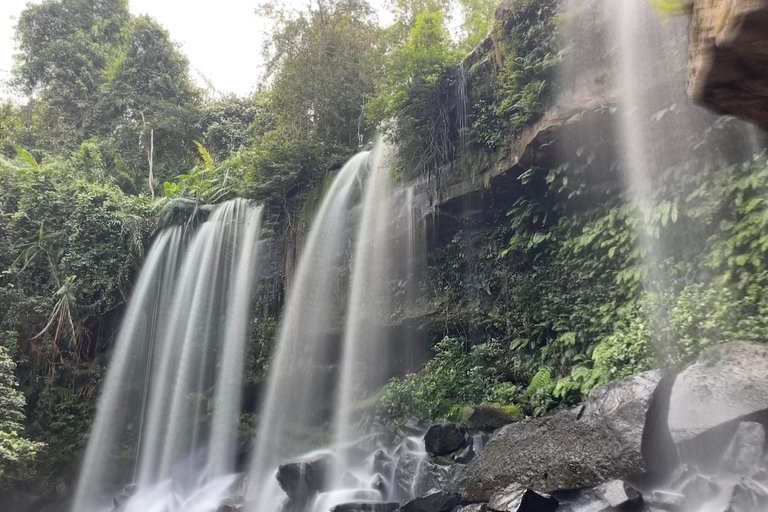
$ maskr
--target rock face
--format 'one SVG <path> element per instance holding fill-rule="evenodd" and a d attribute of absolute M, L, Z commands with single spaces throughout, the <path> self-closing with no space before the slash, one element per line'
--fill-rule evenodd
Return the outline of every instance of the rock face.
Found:
<path fill-rule="evenodd" d="M 458 465 L 444 465 L 433 463 L 422 456 L 406 453 L 401 456 L 395 471 L 395 485 L 398 496 L 404 500 L 412 499 L 434 490 L 454 491 L 455 483 L 459 469 Z"/>
<path fill-rule="evenodd" d="M 473 409 L 468 419 L 468 423 L 476 429 L 492 431 L 500 428 L 508 424 L 518 422 L 522 418 L 507 413 L 497 408 L 485 406 L 478 406 Z"/>
<path fill-rule="evenodd" d="M 457 451 L 465 446 L 467 442 L 465 433 L 461 431 L 457 425 L 452 423 L 446 423 L 442 424 L 437 424 L 433 425 L 428 429 L 424 439 L 426 449 L 428 453 L 437 456 L 447 455 Z"/>
<path fill-rule="evenodd" d="M 762 457 L 765 443 L 765 430 L 762 424 L 751 422 L 744 422 L 739 424 L 734 437 L 724 455 L 723 462 L 727 470 L 735 474 L 748 476 L 757 470 L 760 461 Z"/>
<path fill-rule="evenodd" d="M 695 460 L 695 456 L 709 455 L 712 463 L 719 462 L 720 457 L 730 442 L 740 421 L 757 421 L 763 424 L 768 416 L 768 346 L 742 342 L 735 342 L 713 347 L 702 354 L 696 362 L 685 369 L 677 377 L 671 391 L 668 421 L 671 436 L 685 458 L 691 458 L 694 462 L 704 464 L 699 460 Z M 697 447 L 705 447 L 704 451 Z"/>
<path fill-rule="evenodd" d="M 527 420 L 504 427 L 496 432 L 483 452 L 464 470 L 458 482 L 460 492 L 468 501 L 487 501 L 494 494 L 513 484 L 543 492 L 591 487 L 613 479 L 644 473 L 648 468 L 643 452 L 643 441 L 647 415 L 653 406 L 655 392 L 662 379 L 662 373 L 654 371 L 640 374 L 597 390 L 585 405 L 546 417 Z"/>
<path fill-rule="evenodd" d="M 405 504 L 400 510 L 403 512 L 446 512 L 450 511 L 459 504 L 460 499 L 460 495 L 456 493 L 452 493 L 441 491 L 432 491 L 423 496 L 414 499 Z"/>
<path fill-rule="evenodd" d="M 689 95 L 695 100 L 703 103 L 722 113 L 743 117 L 768 128 L 768 0 L 694 0 L 691 26 L 690 43 L 691 47 Z"/>

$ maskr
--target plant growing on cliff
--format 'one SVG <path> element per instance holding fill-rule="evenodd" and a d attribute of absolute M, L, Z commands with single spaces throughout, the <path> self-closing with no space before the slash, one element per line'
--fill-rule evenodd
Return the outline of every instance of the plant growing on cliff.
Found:
<path fill-rule="evenodd" d="M 16 366 L 9 353 L 9 346 L 15 337 L 14 333 L 3 333 L 2 340 L 0 344 L 0 488 L 5 486 L 17 480 L 30 478 L 32 465 L 39 451 L 44 447 L 43 443 L 31 441 L 24 434 L 24 409 L 26 405 L 26 400 L 19 390 L 14 372 Z"/>

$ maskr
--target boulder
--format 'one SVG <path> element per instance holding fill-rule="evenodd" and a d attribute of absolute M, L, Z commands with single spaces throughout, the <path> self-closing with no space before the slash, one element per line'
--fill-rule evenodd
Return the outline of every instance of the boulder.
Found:
<path fill-rule="evenodd" d="M 620 480 L 613 480 L 600 485 L 593 490 L 597 498 L 605 503 L 609 507 L 624 509 L 639 505 L 643 503 L 643 495 L 636 489 L 627 483 Z"/>
<path fill-rule="evenodd" d="M 453 464 L 437 464 L 428 460 L 425 456 L 407 453 L 401 456 L 396 467 L 394 477 L 397 496 L 403 500 L 412 499 L 433 490 L 455 491 L 455 481 L 460 471 L 460 466 Z"/>
<path fill-rule="evenodd" d="M 289 462 L 279 466 L 276 477 L 280 486 L 286 493 L 290 499 L 300 502 L 304 502 L 310 497 L 325 489 L 327 480 L 335 460 L 332 454 L 324 453 L 310 458 Z"/>
<path fill-rule="evenodd" d="M 498 512 L 554 512 L 559 506 L 559 501 L 551 496 L 544 494 L 540 494 L 529 489 L 519 487 L 513 484 L 505 489 L 505 491 L 494 496 L 489 503 L 489 508 Z"/>
<path fill-rule="evenodd" d="M 720 494 L 722 490 L 721 486 L 708 477 L 698 474 L 691 477 L 682 487 L 681 492 L 687 498 L 689 506 L 692 510 L 697 510 L 708 501 L 713 499 Z"/>
<path fill-rule="evenodd" d="M 414 499 L 405 504 L 400 510 L 403 512 L 448 512 L 458 505 L 460 500 L 460 494 L 436 490 L 428 493 L 423 496 Z"/>
<path fill-rule="evenodd" d="M 708 106 L 721 113 L 743 117 L 768 128 L 768 0 L 694 0 L 690 32 L 690 68 L 689 95 L 695 100 Z"/>
<path fill-rule="evenodd" d="M 467 466 L 458 480 L 459 491 L 469 501 L 486 501 L 494 494 L 513 484 L 543 492 L 591 487 L 613 479 L 623 478 L 656 469 L 663 457 L 647 446 L 651 438 L 656 451 L 674 452 L 674 446 L 667 446 L 663 432 L 651 432 L 646 429 L 646 419 L 665 418 L 666 414 L 662 398 L 670 380 L 657 371 L 640 374 L 596 390 L 587 402 L 579 407 L 541 418 L 530 419 L 508 425 L 495 432 L 484 451 Z"/>
<path fill-rule="evenodd" d="M 738 426 L 734 436 L 723 457 L 723 465 L 726 470 L 736 474 L 748 476 L 757 471 L 759 463 L 762 458 L 765 442 L 765 430 L 762 424 L 752 422 L 742 422 Z"/>
<path fill-rule="evenodd" d="M 768 495 L 763 488 L 748 479 L 744 478 L 735 485 L 731 494 L 726 512 L 752 512 L 768 510 Z"/>
<path fill-rule="evenodd" d="M 443 424 L 436 424 L 429 427 L 424 438 L 425 446 L 428 453 L 437 456 L 447 455 L 455 452 L 466 446 L 467 442 L 465 433 L 455 423 L 445 423 Z"/>
<path fill-rule="evenodd" d="M 670 397 L 668 424 L 670 433 L 684 459 L 702 466 L 719 463 L 723 454 L 741 421 L 754 421 L 765 423 L 768 418 L 768 346 L 744 342 L 734 342 L 712 347 L 706 351 L 691 365 L 682 371 L 675 380 Z"/>
<path fill-rule="evenodd" d="M 487 503 L 475 503 L 473 504 L 469 504 L 464 506 L 460 506 L 454 509 L 453 512 L 487 512 L 488 508 Z"/>
<path fill-rule="evenodd" d="M 113 497 L 114 508 L 118 509 L 125 505 L 131 498 L 135 494 L 138 489 L 137 484 L 129 484 L 122 490 L 117 494 Z"/>
<path fill-rule="evenodd" d="M 629 512 L 642 507 L 643 503 L 642 494 L 630 485 L 620 480 L 613 480 L 593 488 L 557 493 L 557 498 L 562 501 L 563 509 L 570 512 L 605 512 L 609 510 L 620 510 L 624 512 Z"/>
<path fill-rule="evenodd" d="M 685 495 L 678 493 L 667 491 L 654 491 L 645 499 L 648 505 L 657 509 L 669 512 L 684 512 L 689 510 L 688 502 Z"/>
<path fill-rule="evenodd" d="M 490 431 L 496 430 L 508 424 L 517 422 L 523 419 L 519 416 L 510 414 L 498 408 L 487 406 L 480 406 L 473 408 L 467 421 L 469 425 L 476 429 Z"/>
<path fill-rule="evenodd" d="M 235 496 L 233 497 L 227 498 L 220 503 L 217 512 L 233 512 L 244 509 L 246 503 L 244 498 L 239 496 Z"/>
<path fill-rule="evenodd" d="M 352 502 L 340 504 L 335 506 L 330 509 L 330 512 L 393 512 L 399 508 L 399 504 L 395 502 L 381 502 L 359 501 L 357 502 Z"/>

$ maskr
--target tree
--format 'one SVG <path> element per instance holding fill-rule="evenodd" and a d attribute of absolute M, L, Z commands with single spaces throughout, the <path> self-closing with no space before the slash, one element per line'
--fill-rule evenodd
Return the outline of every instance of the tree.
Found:
<path fill-rule="evenodd" d="M 363 116 L 364 107 L 373 94 L 381 63 L 380 30 L 375 20 L 370 5 L 363 0 L 314 0 L 306 11 L 291 16 L 281 5 L 270 4 L 262 6 L 261 13 L 274 21 L 274 34 L 265 49 L 268 75 L 272 75 L 271 102 L 281 128 L 296 138 L 309 137 L 356 148 L 371 131 Z"/>
<path fill-rule="evenodd" d="M 50 105 L 48 121 L 63 149 L 71 149 L 86 137 L 92 118 L 92 112 L 99 99 L 104 74 L 123 38 L 123 28 L 130 17 L 126 0 L 48 0 L 39 5 L 29 4 L 20 16 L 16 31 L 16 39 L 20 50 L 16 57 L 13 83 L 25 94 L 36 97 Z"/>

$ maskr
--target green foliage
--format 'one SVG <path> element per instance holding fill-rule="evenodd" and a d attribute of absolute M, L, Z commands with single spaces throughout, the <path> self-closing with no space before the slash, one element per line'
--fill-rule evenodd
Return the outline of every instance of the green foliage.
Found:
<path fill-rule="evenodd" d="M 43 443 L 31 441 L 23 435 L 24 409 L 26 405 L 26 400 L 19 390 L 14 373 L 16 366 L 12 359 L 6 346 L 8 333 L 5 333 L 4 343 L 0 345 L 0 489 L 16 480 L 27 479 L 32 476 L 30 469 L 39 451 L 44 447 Z"/>
<path fill-rule="evenodd" d="M 416 15 L 413 26 L 406 42 L 392 52 L 386 63 L 384 77 L 376 96 L 371 102 L 369 116 L 376 123 L 386 122 L 384 131 L 400 148 L 402 164 L 406 169 L 419 173 L 432 171 L 450 159 L 453 155 L 447 106 L 444 100 L 446 83 L 445 76 L 448 68 L 458 63 L 458 54 L 453 48 L 446 26 L 443 11 L 423 11 Z"/>
<path fill-rule="evenodd" d="M 493 365 L 500 354 L 500 345 L 495 342 L 490 342 L 469 348 L 465 339 L 446 337 L 436 344 L 433 357 L 420 373 L 393 380 L 387 386 L 377 402 L 377 415 L 398 421 L 410 417 L 433 419 L 460 419 L 468 406 L 492 403 L 498 405 L 513 406 L 512 401 L 518 396 L 518 390 L 504 381 Z"/>

